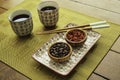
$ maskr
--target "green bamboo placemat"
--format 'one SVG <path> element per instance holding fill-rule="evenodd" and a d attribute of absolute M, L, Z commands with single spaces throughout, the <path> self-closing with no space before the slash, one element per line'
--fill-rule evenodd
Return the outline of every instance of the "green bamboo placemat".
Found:
<path fill-rule="evenodd" d="M 108 23 L 110 24 L 110 28 L 98 29 L 94 30 L 100 33 L 102 35 L 95 45 L 95 47 L 89 52 L 87 56 L 87 60 L 83 63 L 78 65 L 71 73 L 71 74 L 65 77 L 63 77 L 53 72 L 47 68 L 38 63 L 33 59 L 32 58 L 32 53 L 33 55 L 35 51 L 53 35 L 36 35 L 34 34 L 38 31 L 42 31 L 43 29 L 43 27 L 39 20 L 39 18 L 37 12 L 37 6 L 40 2 L 40 0 L 25 0 L 25 1 L 14 8 L 1 15 L 0 16 L 0 60 L 1 60 L 20 72 L 27 76 L 33 80 L 64 80 L 70 79 L 68 80 L 86 80 L 99 63 L 102 59 L 107 53 L 111 46 L 114 42 L 116 38 L 120 35 L 120 26 L 112 23 Z M 8 20 L 8 15 L 15 10 L 20 9 L 23 8 L 31 11 L 32 12 L 34 27 L 33 31 L 31 36 L 22 38 L 17 37 L 12 30 Z M 62 28 L 69 23 L 74 23 L 80 25 L 93 22 L 99 21 L 101 20 L 92 17 L 69 10 L 68 9 L 60 8 L 60 14 L 59 21 L 57 25 L 58 28 Z"/>

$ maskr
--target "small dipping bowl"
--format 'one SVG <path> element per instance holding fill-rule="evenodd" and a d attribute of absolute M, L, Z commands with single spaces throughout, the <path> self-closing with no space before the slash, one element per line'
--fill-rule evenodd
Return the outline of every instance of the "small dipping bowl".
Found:
<path fill-rule="evenodd" d="M 53 44 L 52 44 L 49 49 L 48 54 L 50 58 L 56 62 L 63 62 L 69 59 L 72 53 L 72 48 L 68 43 L 62 42 L 57 42 Z"/>
<path fill-rule="evenodd" d="M 82 46 L 84 42 L 85 42 L 87 38 L 87 34 L 84 30 L 78 29 L 72 29 L 68 31 L 67 31 L 65 35 L 65 39 L 70 45 L 74 47 L 81 46 Z"/>

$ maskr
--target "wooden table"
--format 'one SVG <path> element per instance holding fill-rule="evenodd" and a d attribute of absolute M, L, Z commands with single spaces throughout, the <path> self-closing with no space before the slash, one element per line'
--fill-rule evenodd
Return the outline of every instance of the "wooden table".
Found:
<path fill-rule="evenodd" d="M 68 1 L 62 0 L 54 0 L 52 1 L 56 1 L 63 7 L 65 7 L 72 10 L 88 15 L 94 17 L 104 20 L 105 20 L 118 24 L 120 24 L 120 9 L 118 8 L 120 8 L 119 4 L 120 6 L 120 1 L 118 0 L 98 0 L 100 1 L 96 0 L 66 0 Z M 44 1 L 46 0 L 42 0 Z"/>

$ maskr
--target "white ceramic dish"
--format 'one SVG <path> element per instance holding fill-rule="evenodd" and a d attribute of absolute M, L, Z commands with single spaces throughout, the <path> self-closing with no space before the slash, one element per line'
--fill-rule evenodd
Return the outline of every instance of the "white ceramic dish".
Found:
<path fill-rule="evenodd" d="M 62 33 L 57 34 L 53 37 L 35 52 L 32 56 L 35 60 L 47 67 L 52 70 L 58 73 L 59 74 L 64 75 L 64 76 L 69 74 L 75 67 L 85 56 L 92 47 L 100 37 L 102 35 L 97 32 L 90 30 L 88 31 L 87 32 L 87 40 L 85 42 L 82 47 L 80 47 L 73 49 L 72 55 L 71 56 L 69 60 L 62 63 L 54 62 L 53 59 L 52 61 L 48 55 L 48 49 L 50 46 L 52 44 L 56 42 L 57 42 L 61 41 L 66 42 L 64 38 L 65 38 L 64 34 L 65 34 L 64 32 Z M 75 24 L 68 24 L 67 27 L 71 27 L 75 26 Z"/>

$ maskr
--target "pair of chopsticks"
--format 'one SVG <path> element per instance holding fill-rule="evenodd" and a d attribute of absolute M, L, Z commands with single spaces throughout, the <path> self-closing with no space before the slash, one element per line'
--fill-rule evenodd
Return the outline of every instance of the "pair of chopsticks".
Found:
<path fill-rule="evenodd" d="M 106 23 L 108 22 L 105 21 L 98 21 L 100 22 L 96 22 L 83 25 L 79 26 L 77 26 L 69 28 L 59 29 L 46 31 L 36 33 L 39 35 L 48 34 L 56 33 L 63 32 L 64 32 L 71 29 L 79 28 L 85 30 L 89 29 L 102 28 L 109 27 L 110 25 Z"/>

